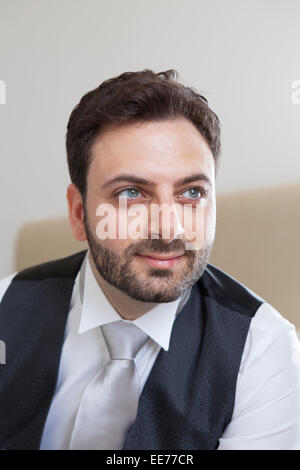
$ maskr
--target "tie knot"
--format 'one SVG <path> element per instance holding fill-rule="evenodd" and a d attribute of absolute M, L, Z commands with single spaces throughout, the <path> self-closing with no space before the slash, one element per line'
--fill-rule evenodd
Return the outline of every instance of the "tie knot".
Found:
<path fill-rule="evenodd" d="M 101 327 L 107 346 L 110 355 L 110 359 L 134 359 L 141 348 L 146 342 L 148 338 L 148 335 L 138 328 L 135 324 L 121 320 L 112 323 L 106 324 Z"/>

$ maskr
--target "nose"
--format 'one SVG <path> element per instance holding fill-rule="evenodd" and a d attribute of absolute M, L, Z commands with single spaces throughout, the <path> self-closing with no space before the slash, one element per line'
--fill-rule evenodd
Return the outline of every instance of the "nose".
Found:
<path fill-rule="evenodd" d="M 161 203 L 155 203 L 151 204 L 150 210 L 148 214 L 148 238 L 157 239 L 164 239 L 168 243 L 177 238 L 183 238 L 184 232 L 182 221 L 182 216 L 180 204 L 163 202 Z"/>

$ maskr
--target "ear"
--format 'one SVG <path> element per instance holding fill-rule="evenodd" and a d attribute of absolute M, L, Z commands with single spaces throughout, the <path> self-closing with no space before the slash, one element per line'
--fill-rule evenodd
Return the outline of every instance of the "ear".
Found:
<path fill-rule="evenodd" d="M 84 227 L 84 221 L 83 223 L 84 218 L 83 203 L 81 195 L 78 189 L 74 184 L 70 184 L 67 188 L 67 196 L 66 194 L 68 205 L 68 213 L 69 221 L 74 238 L 80 241 L 84 241 L 87 239 Z"/>

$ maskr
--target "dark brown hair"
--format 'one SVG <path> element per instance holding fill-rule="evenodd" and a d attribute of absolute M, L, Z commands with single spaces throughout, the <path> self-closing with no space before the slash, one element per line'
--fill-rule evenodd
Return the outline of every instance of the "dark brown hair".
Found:
<path fill-rule="evenodd" d="M 66 142 L 68 164 L 71 180 L 77 187 L 84 199 L 86 194 L 87 174 L 91 158 L 91 147 L 96 137 L 110 124 L 116 124 L 140 122 L 147 122 L 156 120 L 169 119 L 182 116 L 189 120 L 199 131 L 206 140 L 212 152 L 215 162 L 216 172 L 219 166 L 220 144 L 220 122 L 217 116 L 208 105 L 207 99 L 192 88 L 184 86 L 176 81 L 178 73 L 175 69 L 155 74 L 152 70 L 147 69 L 139 72 L 127 72 L 103 82 L 95 89 L 85 94 L 71 113 L 67 127 Z"/>

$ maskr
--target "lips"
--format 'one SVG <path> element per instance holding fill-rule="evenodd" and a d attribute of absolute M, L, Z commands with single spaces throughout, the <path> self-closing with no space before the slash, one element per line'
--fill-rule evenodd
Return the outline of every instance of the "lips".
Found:
<path fill-rule="evenodd" d="M 138 259 L 139 259 L 149 265 L 158 268 L 172 268 L 174 267 L 184 259 L 184 255 L 179 255 L 177 254 L 173 255 L 169 254 L 168 256 L 164 256 L 159 254 L 155 254 L 151 253 L 151 254 L 144 255 L 146 254 L 141 254 L 137 255 Z"/>
<path fill-rule="evenodd" d="M 168 260 L 180 257 L 184 254 L 167 254 L 169 255 L 152 254 L 153 253 L 149 254 L 143 253 L 144 254 L 139 254 L 139 256 L 146 256 L 146 257 L 155 259 L 160 260 Z"/>

